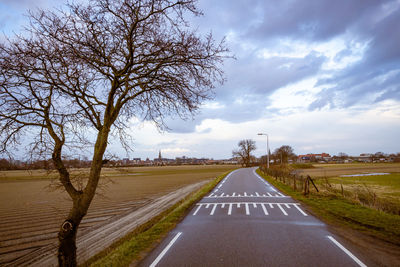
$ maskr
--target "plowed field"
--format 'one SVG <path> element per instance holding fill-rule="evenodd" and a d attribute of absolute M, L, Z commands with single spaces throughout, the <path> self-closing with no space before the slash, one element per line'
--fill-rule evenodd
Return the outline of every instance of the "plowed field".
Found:
<path fill-rule="evenodd" d="M 20 171 L 0 172 L 0 265 L 24 265 L 24 260 L 36 256 L 46 247 L 57 247 L 57 232 L 71 205 L 68 195 L 61 190 L 48 186 L 54 184 L 55 174 L 50 174 L 43 171 L 24 172 Z M 227 165 L 219 166 L 189 166 L 167 167 L 152 167 L 104 169 L 102 173 L 102 183 L 87 214 L 80 225 L 78 236 L 105 223 L 121 217 L 142 207 L 160 197 L 185 186 L 210 179 L 236 167 Z M 75 174 L 85 175 L 85 170 L 75 170 Z"/>

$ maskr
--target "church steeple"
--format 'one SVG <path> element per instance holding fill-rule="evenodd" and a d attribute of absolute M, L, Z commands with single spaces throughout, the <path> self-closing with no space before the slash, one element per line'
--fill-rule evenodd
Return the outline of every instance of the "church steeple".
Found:
<path fill-rule="evenodd" d="M 161 150 L 159 152 L 159 156 L 158 157 L 160 161 L 162 159 Z"/>

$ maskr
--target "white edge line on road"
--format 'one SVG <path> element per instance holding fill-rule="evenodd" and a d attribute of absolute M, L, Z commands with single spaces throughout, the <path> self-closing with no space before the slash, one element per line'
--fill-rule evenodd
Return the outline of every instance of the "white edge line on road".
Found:
<path fill-rule="evenodd" d="M 337 246 L 343 251 L 351 258 L 360 266 L 364 267 L 368 267 L 362 262 L 348 250 L 342 245 L 331 236 L 327 236 L 328 240 L 329 239 Z"/>
<path fill-rule="evenodd" d="M 281 195 L 281 196 L 285 196 L 286 198 L 286 196 L 279 192 L 273 187 L 268 183 L 259 175 L 256 173 L 256 169 L 253 169 L 253 171 L 254 175 L 255 175 L 264 182 L 267 187 L 270 187 L 271 190 Z"/>
<path fill-rule="evenodd" d="M 149 267 L 155 267 L 163 257 L 176 241 L 182 233 L 183 232 L 179 232 L 170 242 L 153 262 Z"/>
<path fill-rule="evenodd" d="M 213 193 L 217 192 L 222 186 L 226 181 L 236 170 L 235 170 L 231 172 L 222 180 L 214 191 Z"/>

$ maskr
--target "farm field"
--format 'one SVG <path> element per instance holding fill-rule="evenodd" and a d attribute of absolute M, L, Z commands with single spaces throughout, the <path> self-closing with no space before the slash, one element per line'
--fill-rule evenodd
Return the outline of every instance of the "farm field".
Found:
<path fill-rule="evenodd" d="M 379 173 L 383 172 L 396 173 L 400 173 L 400 163 L 353 163 L 349 164 L 314 164 L 313 167 L 315 168 L 305 169 L 299 169 L 299 174 L 305 175 L 309 175 L 314 178 L 323 177 L 336 177 L 342 175 L 348 175 L 366 173 Z"/>
<path fill-rule="evenodd" d="M 314 164 L 314 168 L 308 169 L 297 170 L 298 174 L 305 176 L 309 175 L 317 180 L 315 181 L 321 190 L 335 190 L 341 192 L 349 198 L 352 198 L 369 206 L 392 213 L 400 215 L 400 163 L 359 163 L 355 164 Z M 361 176 L 351 176 L 359 174 Z M 385 176 L 381 174 L 386 173 Z"/>
<path fill-rule="evenodd" d="M 56 188 L 55 174 L 40 170 L 36 171 L 10 171 L 0 172 L 0 265 L 11 265 L 20 258 L 33 254 L 43 247 L 52 245 L 56 248 L 58 244 L 57 237 L 58 229 L 70 207 L 71 203 L 66 193 Z M 231 165 L 213 165 L 209 166 L 183 166 L 116 168 L 103 168 L 101 184 L 89 210 L 81 224 L 78 234 L 89 230 L 111 219 L 136 210 L 157 198 L 187 185 L 211 179 L 227 171 L 238 167 Z M 88 170 L 82 169 L 72 171 L 76 177 L 84 177 Z"/>

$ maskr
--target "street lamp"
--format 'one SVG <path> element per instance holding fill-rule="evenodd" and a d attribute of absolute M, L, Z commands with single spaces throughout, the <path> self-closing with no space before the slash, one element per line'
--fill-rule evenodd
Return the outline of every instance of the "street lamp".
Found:
<path fill-rule="evenodd" d="M 264 133 L 258 133 L 258 135 L 265 135 L 267 138 L 267 167 L 269 170 L 269 139 L 268 134 Z"/>

